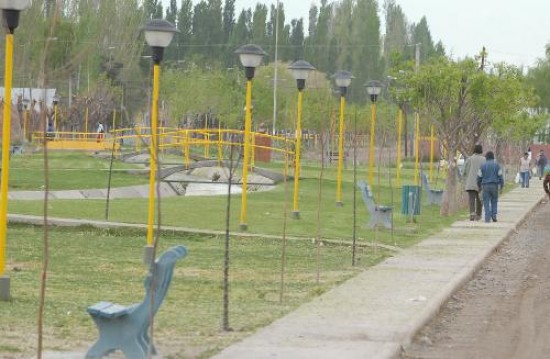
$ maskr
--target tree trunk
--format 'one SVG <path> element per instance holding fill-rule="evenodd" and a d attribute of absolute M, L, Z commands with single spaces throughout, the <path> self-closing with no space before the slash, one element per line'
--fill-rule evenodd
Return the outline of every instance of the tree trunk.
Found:
<path fill-rule="evenodd" d="M 445 189 L 440 210 L 440 215 L 447 216 L 455 212 L 459 206 L 459 201 L 457 197 L 457 187 L 458 183 L 457 178 L 457 168 L 456 161 L 453 154 L 456 153 L 456 149 L 448 151 L 448 169 L 447 176 L 445 184 Z"/>

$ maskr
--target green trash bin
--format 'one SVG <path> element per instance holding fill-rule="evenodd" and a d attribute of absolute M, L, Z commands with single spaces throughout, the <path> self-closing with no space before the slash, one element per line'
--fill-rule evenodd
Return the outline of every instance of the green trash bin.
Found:
<path fill-rule="evenodd" d="M 402 187 L 401 210 L 401 214 L 409 214 L 418 215 L 420 214 L 421 200 L 421 187 L 413 185 L 405 185 Z"/>

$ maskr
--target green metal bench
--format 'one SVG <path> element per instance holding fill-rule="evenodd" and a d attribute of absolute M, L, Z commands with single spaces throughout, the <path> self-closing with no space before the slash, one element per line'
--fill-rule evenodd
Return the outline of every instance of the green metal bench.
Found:
<path fill-rule="evenodd" d="M 370 187 L 367 183 L 363 181 L 359 181 L 358 186 L 361 190 L 362 197 L 365 204 L 370 215 L 369 227 L 373 228 L 377 226 L 377 225 L 381 225 L 388 229 L 392 229 L 392 221 L 393 207 L 387 206 L 377 205 L 374 200 Z"/>
<path fill-rule="evenodd" d="M 427 177 L 425 173 L 421 171 L 421 176 L 422 184 L 426 192 L 427 198 L 427 204 L 430 205 L 430 204 L 441 205 L 444 193 L 444 191 L 443 190 L 433 189 L 431 188 Z"/>
<path fill-rule="evenodd" d="M 97 359 L 102 358 L 117 350 L 121 350 L 128 359 L 146 359 L 149 351 L 155 355 L 156 351 L 148 336 L 148 330 L 150 323 L 151 313 L 156 314 L 166 295 L 171 281 L 175 264 L 178 260 L 186 256 L 188 250 L 183 246 L 176 246 L 163 253 L 151 266 L 150 271 L 145 280 L 145 296 L 142 302 L 128 306 L 124 306 L 103 301 L 90 306 L 87 310 L 97 326 L 99 333 L 99 338 L 86 353 L 85 359 Z"/>

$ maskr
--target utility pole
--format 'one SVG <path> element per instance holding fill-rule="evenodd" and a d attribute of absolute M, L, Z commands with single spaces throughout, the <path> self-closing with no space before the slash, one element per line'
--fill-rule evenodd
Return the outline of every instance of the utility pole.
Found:
<path fill-rule="evenodd" d="M 278 73 L 278 68 L 277 64 L 278 60 L 278 44 L 279 22 L 279 0 L 276 0 L 276 13 L 275 36 L 275 42 L 274 65 L 274 78 L 273 107 L 273 125 L 272 134 L 275 135 L 276 133 L 277 109 L 277 95 Z"/>
<path fill-rule="evenodd" d="M 483 71 L 484 71 L 485 67 L 485 63 L 487 54 L 485 46 L 483 46 L 481 54 L 481 61 L 480 70 Z"/>
<path fill-rule="evenodd" d="M 420 119 L 419 115 L 418 106 L 415 106 L 415 139 L 414 144 L 415 164 L 414 181 L 414 185 L 419 185 L 419 179 L 418 181 L 419 175 L 419 144 L 420 146 L 419 139 L 420 135 L 419 131 L 420 127 Z M 421 43 L 415 43 L 415 72 L 418 73 L 420 64 L 420 47 Z"/>

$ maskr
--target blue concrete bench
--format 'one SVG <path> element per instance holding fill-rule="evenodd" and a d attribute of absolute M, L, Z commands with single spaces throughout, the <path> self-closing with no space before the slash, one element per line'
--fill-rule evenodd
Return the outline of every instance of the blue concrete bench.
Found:
<path fill-rule="evenodd" d="M 427 204 L 430 205 L 430 204 L 441 205 L 444 192 L 443 190 L 432 189 L 429 184 L 428 178 L 427 177 L 424 172 L 421 172 L 421 176 L 422 184 L 426 192 L 427 196 Z"/>
<path fill-rule="evenodd" d="M 145 296 L 142 302 L 128 306 L 124 306 L 103 301 L 90 306 L 87 310 L 97 326 L 99 333 L 99 338 L 86 353 L 86 359 L 97 359 L 102 358 L 117 350 L 121 350 L 128 359 L 146 359 L 150 349 L 153 354 L 157 353 L 149 338 L 148 333 L 152 311 L 153 315 L 157 312 L 165 297 L 171 281 L 175 264 L 180 259 L 186 256 L 187 252 L 186 248 L 182 246 L 176 246 L 163 253 L 151 267 L 148 275 L 145 280 Z"/>
<path fill-rule="evenodd" d="M 377 205 L 372 194 L 371 188 L 367 183 L 363 181 L 359 181 L 358 186 L 361 190 L 362 197 L 365 204 L 370 215 L 369 227 L 373 228 L 377 226 L 377 225 L 381 225 L 388 229 L 392 229 L 392 219 L 393 207 Z"/>

